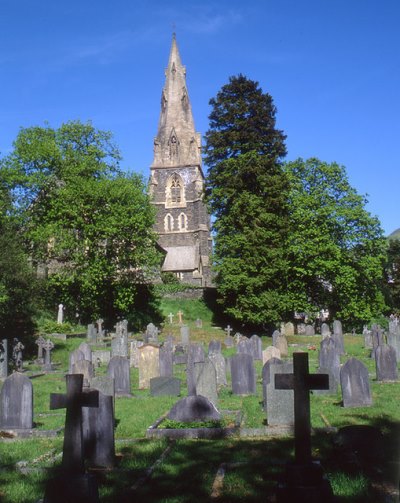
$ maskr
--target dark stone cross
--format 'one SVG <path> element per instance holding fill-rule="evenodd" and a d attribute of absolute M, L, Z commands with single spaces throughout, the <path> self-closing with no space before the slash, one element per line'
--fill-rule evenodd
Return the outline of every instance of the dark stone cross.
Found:
<path fill-rule="evenodd" d="M 84 473 L 84 464 L 82 426 L 82 407 L 98 407 L 99 401 L 99 393 L 96 389 L 88 392 L 82 392 L 83 382 L 83 374 L 67 374 L 66 377 L 67 394 L 50 394 L 50 409 L 55 409 L 66 408 L 66 413 L 62 465 L 64 470 L 73 473 L 79 474 Z"/>
<path fill-rule="evenodd" d="M 276 389 L 294 389 L 294 408 L 295 430 L 295 462 L 298 464 L 307 464 L 312 461 L 311 454 L 311 432 L 310 409 L 310 400 L 309 391 L 329 389 L 329 374 L 309 374 L 308 353 L 297 352 L 293 354 L 293 374 L 275 374 L 275 385 Z"/>

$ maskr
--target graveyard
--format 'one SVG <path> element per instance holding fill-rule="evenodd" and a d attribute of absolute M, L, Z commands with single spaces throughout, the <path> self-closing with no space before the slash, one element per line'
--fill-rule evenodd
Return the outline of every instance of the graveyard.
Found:
<path fill-rule="evenodd" d="M 239 336 L 230 329 L 212 325 L 211 317 L 200 321 L 193 312 L 188 318 L 177 306 L 173 318 L 167 316 L 162 327 L 148 326 L 146 333 L 131 334 L 123 323 L 116 326 L 116 332 L 102 340 L 94 337 L 93 326 L 86 333 L 62 338 L 46 335 L 39 341 L 37 358 L 25 360 L 22 352 L 22 368 L 2 380 L 2 397 L 15 389 L 28 411 L 20 412 L 22 424 L 15 426 L 13 413 L 7 414 L 2 398 L 0 455 L 1 502 L 21 502 L 56 501 L 61 486 L 67 492 L 73 478 L 85 476 L 85 484 L 95 484 L 97 495 L 84 501 L 144 501 L 155 502 L 214 501 L 292 501 L 288 496 L 277 496 L 279 484 L 284 478 L 288 462 L 319 460 L 337 502 L 397 501 L 398 492 L 400 413 L 397 398 L 400 391 L 396 359 L 384 342 L 385 334 L 381 331 L 363 334 L 301 335 L 272 334 L 261 338 Z M 295 403 L 310 414 L 311 431 L 297 419 Z M 358 383 L 356 391 L 348 389 L 352 367 L 365 382 Z M 296 377 L 296 359 L 301 358 L 304 378 Z M 80 501 L 79 494 L 71 494 L 73 501 Z M 301 399 L 293 400 L 293 393 L 301 393 Z M 343 343 L 333 344 L 337 336 Z M 333 354 L 330 347 L 341 348 Z M 299 389 L 298 382 L 307 383 Z"/>

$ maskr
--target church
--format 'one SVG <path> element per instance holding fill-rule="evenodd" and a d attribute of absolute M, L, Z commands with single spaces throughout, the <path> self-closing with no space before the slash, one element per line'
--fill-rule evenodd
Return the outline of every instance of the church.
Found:
<path fill-rule="evenodd" d="M 196 132 L 186 82 L 186 70 L 181 61 L 176 39 L 174 33 L 167 67 L 165 73 L 165 82 L 161 97 L 161 108 L 157 133 L 154 142 L 154 157 L 150 169 L 149 191 L 152 202 L 156 207 L 157 212 L 155 228 L 158 238 L 158 243 L 164 254 L 162 272 L 173 273 L 181 282 L 202 287 L 212 287 L 211 264 L 212 240 L 210 230 L 210 217 L 203 199 L 204 179 L 201 156 L 201 134 Z"/>

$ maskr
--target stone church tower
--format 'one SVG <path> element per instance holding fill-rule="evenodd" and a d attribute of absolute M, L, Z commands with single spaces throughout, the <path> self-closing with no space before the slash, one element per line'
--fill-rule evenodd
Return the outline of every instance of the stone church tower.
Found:
<path fill-rule="evenodd" d="M 153 204 L 157 207 L 156 231 L 158 235 L 158 243 L 165 252 L 162 271 L 173 273 L 183 282 L 205 287 L 211 286 L 210 260 L 212 245 L 210 230 L 210 219 L 203 198 L 204 175 L 201 164 L 201 134 L 196 132 L 186 84 L 186 71 L 181 61 L 174 33 L 166 74 L 166 78 L 161 98 L 161 109 L 157 135 L 154 141 L 154 159 L 151 166 L 149 189 Z"/>

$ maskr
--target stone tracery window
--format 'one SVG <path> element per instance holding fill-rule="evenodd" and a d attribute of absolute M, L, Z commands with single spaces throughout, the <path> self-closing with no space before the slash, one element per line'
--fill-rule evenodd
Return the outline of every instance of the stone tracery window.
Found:
<path fill-rule="evenodd" d="M 166 232 L 170 232 L 173 231 L 174 227 L 174 220 L 171 214 L 168 213 L 165 217 L 164 220 L 164 228 Z"/>
<path fill-rule="evenodd" d="M 178 222 L 179 230 L 182 231 L 187 230 L 187 215 L 184 213 L 180 213 L 179 217 L 178 218 Z"/>

